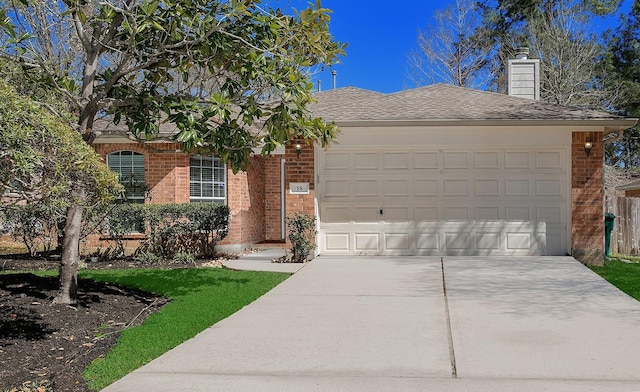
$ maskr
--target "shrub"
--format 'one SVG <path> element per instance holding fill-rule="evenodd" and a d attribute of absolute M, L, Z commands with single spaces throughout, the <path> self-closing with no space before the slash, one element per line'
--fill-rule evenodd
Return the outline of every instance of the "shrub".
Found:
<path fill-rule="evenodd" d="M 194 264 L 196 259 L 194 255 L 190 253 L 186 252 L 177 252 L 173 257 L 173 261 L 176 263 L 187 265 L 188 264 Z"/>
<path fill-rule="evenodd" d="M 311 253 L 316 247 L 315 243 L 316 227 L 316 217 L 305 214 L 301 214 L 297 213 L 292 216 L 287 216 L 286 221 L 289 232 L 288 237 L 291 243 L 292 262 L 305 262 Z"/>
<path fill-rule="evenodd" d="M 215 247 L 228 233 L 230 210 L 228 206 L 214 203 L 174 204 L 157 205 L 125 204 L 117 206 L 109 216 L 108 221 L 105 226 L 106 232 L 116 244 L 117 250 L 116 255 L 124 255 L 124 237 L 133 232 L 143 232 L 147 235 L 147 239 L 135 253 L 151 253 L 159 257 L 170 259 L 180 253 L 209 257 L 215 255 Z"/>
<path fill-rule="evenodd" d="M 64 209 L 53 203 L 40 202 L 18 205 L 9 205 L 1 207 L 0 223 L 1 221 L 1 229 L 3 233 L 11 236 L 14 240 L 22 242 L 31 256 L 35 256 L 41 251 L 49 253 L 57 242 L 58 232 L 57 226 L 63 216 Z"/>

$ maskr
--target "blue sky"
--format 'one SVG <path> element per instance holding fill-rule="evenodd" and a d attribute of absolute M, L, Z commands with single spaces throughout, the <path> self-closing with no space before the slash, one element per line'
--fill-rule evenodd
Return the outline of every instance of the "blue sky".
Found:
<path fill-rule="evenodd" d="M 322 6 L 333 11 L 330 30 L 336 40 L 349 43 L 346 51 L 347 55 L 342 59 L 342 63 L 335 66 L 337 87 L 352 86 L 387 93 L 399 91 L 413 86 L 407 78 L 407 57 L 417 46 L 417 34 L 419 29 L 424 30 L 432 20 L 433 12 L 440 8 L 444 8 L 452 1 L 410 0 L 391 1 L 387 0 L 322 0 Z M 328 69 L 315 77 L 314 82 L 320 77 L 323 90 L 331 89 L 332 83 L 331 73 Z M 594 22 L 599 30 L 616 23 L 617 17 L 606 20 L 599 19 Z M 291 7 L 302 9 L 308 2 L 304 0 L 279 0 L 280 4 L 290 2 Z M 623 9 L 628 10 L 633 0 L 624 0 Z"/>

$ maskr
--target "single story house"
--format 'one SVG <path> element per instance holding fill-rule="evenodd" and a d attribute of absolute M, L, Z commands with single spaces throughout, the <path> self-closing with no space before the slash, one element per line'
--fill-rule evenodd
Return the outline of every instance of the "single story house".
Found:
<path fill-rule="evenodd" d="M 153 203 L 183 203 L 197 201 L 220 201 L 228 204 L 232 211 L 230 233 L 222 244 L 232 250 L 270 243 L 283 244 L 286 238 L 284 217 L 297 211 L 317 216 L 317 254 L 344 255 L 572 255 L 588 265 L 603 261 L 604 231 L 603 136 L 632 127 L 636 120 L 599 112 L 538 102 L 538 61 L 524 58 L 509 61 L 510 96 L 440 84 L 388 94 L 347 87 L 317 93 L 312 113 L 340 126 L 336 142 L 324 149 L 298 139 L 270 156 L 252 156 L 249 170 L 235 174 L 215 157 L 192 156 L 179 151 L 179 145 L 164 142 L 151 150 L 123 136 L 106 132 L 95 140 L 94 147 L 114 170 L 138 171 L 151 190 Z"/>

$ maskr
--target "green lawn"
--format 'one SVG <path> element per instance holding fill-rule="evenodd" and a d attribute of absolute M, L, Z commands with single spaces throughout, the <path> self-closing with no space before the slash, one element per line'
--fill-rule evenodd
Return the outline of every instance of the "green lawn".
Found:
<path fill-rule="evenodd" d="M 256 299 L 287 278 L 290 274 L 243 271 L 234 271 L 223 269 L 179 269 L 173 270 L 135 269 L 131 270 L 80 271 L 79 277 L 93 280 L 120 284 L 163 295 L 173 300 L 161 310 L 149 316 L 142 325 L 123 331 L 116 345 L 105 358 L 96 360 L 84 371 L 84 377 L 88 380 L 90 388 L 97 390 L 101 389 L 195 335 L 208 327 L 230 315 Z"/>
<path fill-rule="evenodd" d="M 592 266 L 591 269 L 615 286 L 632 297 L 640 301 L 640 263 L 627 263 L 619 261 L 612 257 L 603 267 Z"/>

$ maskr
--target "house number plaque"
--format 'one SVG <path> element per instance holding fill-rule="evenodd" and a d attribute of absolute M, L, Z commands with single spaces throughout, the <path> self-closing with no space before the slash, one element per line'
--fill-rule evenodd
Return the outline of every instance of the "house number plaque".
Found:
<path fill-rule="evenodd" d="M 305 183 L 291 182 L 290 185 L 290 194 L 308 194 L 310 193 L 309 189 L 310 189 L 309 183 Z"/>

